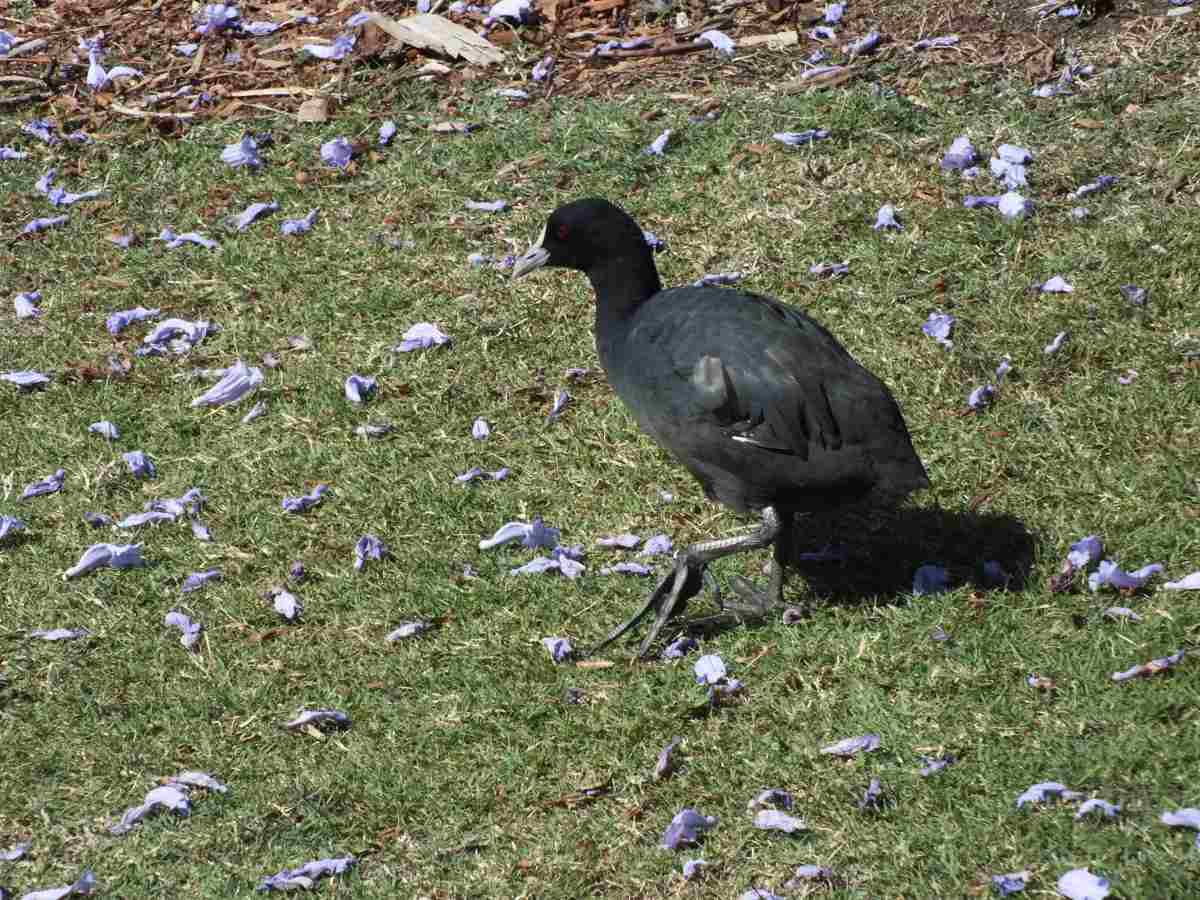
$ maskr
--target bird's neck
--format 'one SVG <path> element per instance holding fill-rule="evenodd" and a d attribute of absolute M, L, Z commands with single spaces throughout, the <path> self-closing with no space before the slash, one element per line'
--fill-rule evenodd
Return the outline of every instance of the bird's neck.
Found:
<path fill-rule="evenodd" d="M 624 333 L 629 321 L 639 307 L 663 288 L 652 259 L 620 257 L 607 260 L 601 265 L 591 268 L 586 273 L 596 294 L 596 337 L 598 350 L 602 358 L 606 356 L 608 347 Z"/>

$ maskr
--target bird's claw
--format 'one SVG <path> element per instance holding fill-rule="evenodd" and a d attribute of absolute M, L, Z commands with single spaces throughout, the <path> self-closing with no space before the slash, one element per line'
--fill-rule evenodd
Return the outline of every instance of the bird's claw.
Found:
<path fill-rule="evenodd" d="M 671 616 L 684 610 L 688 599 L 699 593 L 702 582 L 707 584 L 720 601 L 720 592 L 715 580 L 705 567 L 696 564 L 681 555 L 672 570 L 664 576 L 642 606 L 626 621 L 615 628 L 598 644 L 587 652 L 588 656 L 594 655 L 631 630 L 653 610 L 655 617 L 639 648 L 639 657 L 645 657 L 649 648 Z"/>
<path fill-rule="evenodd" d="M 747 579 L 738 575 L 733 575 L 729 581 L 729 586 L 742 602 L 738 603 L 728 602 L 721 605 L 721 609 L 740 618 L 751 619 L 762 619 L 767 617 L 771 611 L 777 607 L 778 603 L 772 598 L 770 594 L 759 589 Z"/>

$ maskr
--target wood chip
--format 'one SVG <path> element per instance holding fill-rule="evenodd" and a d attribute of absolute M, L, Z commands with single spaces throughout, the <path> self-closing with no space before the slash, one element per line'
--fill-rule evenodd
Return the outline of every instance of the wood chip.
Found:
<path fill-rule="evenodd" d="M 301 103 L 296 115 L 298 121 L 304 123 L 323 123 L 328 120 L 329 108 L 328 100 L 324 98 L 311 98 Z"/>
<path fill-rule="evenodd" d="M 419 14 L 398 20 L 376 13 L 367 18 L 368 25 L 380 28 L 400 43 L 445 54 L 451 57 L 465 59 L 473 64 L 486 66 L 501 63 L 503 55 L 499 49 L 473 31 L 434 14 Z"/>

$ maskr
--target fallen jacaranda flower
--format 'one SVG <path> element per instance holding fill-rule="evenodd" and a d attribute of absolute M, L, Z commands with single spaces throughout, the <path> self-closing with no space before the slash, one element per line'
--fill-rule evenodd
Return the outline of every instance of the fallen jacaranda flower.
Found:
<path fill-rule="evenodd" d="M 326 484 L 318 484 L 309 494 L 293 497 L 285 497 L 281 503 L 283 511 L 300 514 L 321 502 L 323 498 L 330 490 Z"/>
<path fill-rule="evenodd" d="M 201 511 L 206 500 L 199 488 L 191 488 L 178 498 L 161 498 L 149 501 L 144 505 L 144 509 L 165 512 L 175 517 L 181 516 L 188 512 L 195 516 Z"/>
<path fill-rule="evenodd" d="M 738 896 L 736 900 L 783 900 L 785 899 L 775 894 L 768 889 L 755 887 L 749 889 Z"/>
<path fill-rule="evenodd" d="M 1070 900 L 1103 900 L 1108 897 L 1110 893 L 1108 879 L 1090 873 L 1085 867 L 1069 871 L 1059 878 L 1056 887 L 1059 893 Z"/>
<path fill-rule="evenodd" d="M 503 467 L 494 471 L 486 471 L 479 467 L 473 467 L 462 473 L 455 476 L 454 480 L 459 483 L 467 484 L 479 479 L 484 479 L 494 481 L 504 480 L 510 473 L 509 467 Z"/>
<path fill-rule="evenodd" d="M 126 327 L 132 323 L 158 317 L 161 313 L 160 308 L 150 309 L 139 306 L 132 309 L 115 312 L 106 317 L 106 328 L 110 334 L 117 335 Z"/>
<path fill-rule="evenodd" d="M 673 544 L 670 538 L 664 534 L 659 534 L 647 538 L 642 550 L 638 554 L 638 556 L 648 556 L 669 554 L 673 548 Z"/>
<path fill-rule="evenodd" d="M 418 323 L 407 330 L 403 336 L 401 343 L 391 348 L 395 352 L 408 352 L 419 349 L 424 349 L 449 343 L 451 338 L 440 330 L 436 325 L 422 322 Z"/>
<path fill-rule="evenodd" d="M 41 629 L 32 630 L 26 633 L 26 638 L 35 638 L 49 642 L 54 642 L 68 640 L 74 640 L 89 636 L 90 632 L 85 628 L 59 628 L 47 630 Z"/>
<path fill-rule="evenodd" d="M 1009 191 L 1000 197 L 997 207 L 1000 214 L 1007 219 L 1014 219 L 1027 217 L 1033 213 L 1034 209 L 1033 203 L 1025 198 L 1019 193 L 1015 191 Z"/>
<path fill-rule="evenodd" d="M 809 864 L 804 864 L 796 867 L 791 878 L 782 886 L 786 890 L 796 891 L 814 881 L 832 882 L 835 877 L 833 870 L 827 867 Z"/>
<path fill-rule="evenodd" d="M 808 829 L 805 821 L 787 814 L 776 809 L 761 809 L 755 815 L 753 823 L 755 827 L 761 830 L 771 830 L 791 834 Z"/>
<path fill-rule="evenodd" d="M 1162 588 L 1168 590 L 1200 590 L 1200 570 L 1187 575 L 1183 578 L 1177 581 L 1171 581 L 1163 584 Z"/>
<path fill-rule="evenodd" d="M 42 312 L 35 304 L 40 301 L 40 291 L 18 293 L 14 299 L 14 311 L 17 319 L 39 318 Z"/>
<path fill-rule="evenodd" d="M 141 451 L 130 451 L 122 454 L 122 458 L 126 464 L 129 474 L 135 478 L 141 478 L 154 479 L 157 474 L 155 464 Z"/>
<path fill-rule="evenodd" d="M 385 636 L 385 641 L 390 642 L 394 642 L 411 638 L 416 637 L 430 630 L 432 626 L 429 622 L 416 621 L 403 623 Z"/>
<path fill-rule="evenodd" d="M 1006 162 L 1013 164 L 1023 165 L 1027 164 L 1033 160 L 1033 154 L 1025 148 L 1005 143 L 999 146 L 996 152 L 998 157 Z"/>
<path fill-rule="evenodd" d="M 785 790 L 778 788 L 770 788 L 761 792 L 749 801 L 747 805 L 747 811 L 752 812 L 761 808 L 770 807 L 786 810 L 791 809 L 794 801 L 791 794 Z"/>
<path fill-rule="evenodd" d="M 1078 199 L 1093 193 L 1101 191 L 1117 183 L 1119 177 L 1108 175 L 1102 175 L 1093 181 L 1083 185 L 1074 191 L 1070 193 L 1070 197 Z"/>
<path fill-rule="evenodd" d="M 201 34 L 213 33 L 228 29 L 235 29 L 239 23 L 234 21 L 240 17 L 239 9 L 223 3 L 206 4 L 196 18 L 197 23 L 196 31 Z"/>
<path fill-rule="evenodd" d="M 221 160 L 230 166 L 236 168 L 240 167 L 255 168 L 261 166 L 262 161 L 258 153 L 258 144 L 252 136 L 247 134 L 242 137 L 239 142 L 226 146 L 220 156 Z"/>
<path fill-rule="evenodd" d="M 1033 286 L 1043 293 L 1069 293 L 1074 291 L 1073 286 L 1060 276 L 1056 275 L 1043 282 Z"/>
<path fill-rule="evenodd" d="M 1098 798 L 1093 798 L 1083 802 L 1078 808 L 1074 818 L 1077 820 L 1081 819 L 1094 812 L 1098 812 L 1104 818 L 1116 818 L 1122 807 L 1118 804 L 1113 804 Z"/>
<path fill-rule="evenodd" d="M 112 524 L 112 518 L 102 513 L 88 511 L 83 514 L 83 521 L 93 528 L 96 528 Z"/>
<path fill-rule="evenodd" d="M 836 31 L 831 27 L 818 25 L 807 34 L 812 40 L 834 40 L 836 37 Z"/>
<path fill-rule="evenodd" d="M 635 562 L 623 562 L 608 566 L 600 568 L 600 575 L 620 574 L 626 574 L 638 576 L 647 576 L 653 574 L 653 569 Z"/>
<path fill-rule="evenodd" d="M 194 537 L 198 540 L 204 542 L 210 542 L 212 538 L 209 528 L 197 519 L 191 519 L 190 526 Z"/>
<path fill-rule="evenodd" d="M 745 277 L 743 272 L 738 271 L 731 272 L 709 273 L 703 275 L 693 285 L 697 287 L 727 285 L 733 284 L 741 280 Z"/>
<path fill-rule="evenodd" d="M 873 31 L 843 48 L 847 54 L 852 57 L 857 55 L 871 53 L 879 44 L 881 39 L 878 32 Z"/>
<path fill-rule="evenodd" d="M 308 43 L 302 46 L 303 50 L 318 58 L 326 60 L 341 60 L 352 51 L 356 41 L 356 36 L 352 34 L 344 34 L 336 36 L 332 45 Z"/>
<path fill-rule="evenodd" d="M 20 842 L 5 850 L 0 851 L 0 861 L 13 862 L 22 859 L 32 846 L 32 842 Z"/>
<path fill-rule="evenodd" d="M 227 793 L 228 788 L 208 773 L 197 771 L 185 771 L 169 778 L 167 783 L 185 785 L 191 787 L 199 787 L 220 793 Z"/>
<path fill-rule="evenodd" d="M 354 154 L 354 148 L 346 137 L 339 137 L 323 143 L 320 149 L 320 157 L 327 166 L 335 168 L 346 169 L 349 165 Z"/>
<path fill-rule="evenodd" d="M 266 402 L 260 401 L 255 403 L 247 413 L 241 418 L 240 423 L 244 425 L 250 423 L 264 414 L 267 410 Z"/>
<path fill-rule="evenodd" d="M 694 665 L 694 673 L 697 684 L 710 686 L 719 682 L 727 677 L 727 669 L 721 657 L 715 654 L 701 656 Z"/>
<path fill-rule="evenodd" d="M 911 46 L 910 50 L 940 49 L 949 48 L 957 45 L 960 39 L 958 35 L 948 35 L 931 38 L 927 38 L 919 40 Z"/>
<path fill-rule="evenodd" d="M 1066 560 L 1074 569 L 1082 569 L 1099 559 L 1103 552 L 1103 540 L 1097 535 L 1089 535 L 1072 544 Z"/>
<path fill-rule="evenodd" d="M 388 553 L 387 548 L 379 538 L 372 534 L 367 534 L 360 537 L 356 543 L 354 551 L 355 555 L 354 570 L 363 570 L 368 560 L 377 561 L 383 559 Z"/>
<path fill-rule="evenodd" d="M 110 441 L 116 441 L 119 437 L 119 430 L 116 425 L 107 420 L 102 420 L 90 424 L 87 429 L 89 433 L 94 433 L 99 435 Z"/>
<path fill-rule="evenodd" d="M 696 639 L 689 636 L 683 636 L 670 643 L 662 652 L 661 659 L 671 659 L 682 658 L 692 651 L 699 649 L 699 643 Z"/>
<path fill-rule="evenodd" d="M 244 231 L 257 219 L 265 213 L 278 210 L 279 206 L 278 201 L 258 202 L 252 204 L 234 218 L 233 223 L 237 231 Z"/>
<path fill-rule="evenodd" d="M 915 596 L 920 596 L 936 594 L 948 590 L 949 580 L 946 570 L 940 566 L 928 564 L 918 568 L 914 574 L 912 591 Z"/>
<path fill-rule="evenodd" d="M 1043 348 L 1044 355 L 1052 355 L 1058 352 L 1070 335 L 1070 331 L 1060 331 L 1052 340 L 1052 341 Z"/>
<path fill-rule="evenodd" d="M 559 663 L 569 658 L 573 651 L 573 647 L 568 639 L 560 637 L 546 637 L 541 639 L 541 643 L 546 649 L 555 663 Z"/>
<path fill-rule="evenodd" d="M 967 400 L 967 407 L 973 410 L 980 410 L 985 408 L 993 402 L 996 392 L 995 386 L 990 384 L 986 384 L 975 388 L 969 393 Z"/>
<path fill-rule="evenodd" d="M 163 786 L 154 789 L 147 793 L 142 803 L 127 810 L 116 825 L 110 827 L 109 832 L 115 835 L 123 835 L 132 830 L 133 826 L 148 816 L 161 811 L 171 811 L 186 817 L 190 810 L 190 802 L 185 792 L 171 786 Z"/>
<path fill-rule="evenodd" d="M 345 729 L 350 727 L 351 721 L 348 715 L 336 709 L 318 709 L 316 710 L 302 710 L 295 719 L 285 723 L 282 727 L 288 730 L 294 731 L 311 726 L 321 730 L 332 729 Z"/>
<path fill-rule="evenodd" d="M 66 886 L 35 891 L 22 895 L 21 900 L 61 900 L 66 897 L 75 895 L 82 896 L 91 895 L 97 890 L 98 886 L 92 871 L 85 869 L 74 883 Z"/>
<path fill-rule="evenodd" d="M 703 832 L 717 825 L 717 818 L 710 816 L 705 816 L 691 808 L 684 808 L 673 817 L 661 840 L 660 845 L 663 849 L 676 850 L 685 845 L 693 845 L 699 842 Z"/>
<path fill-rule="evenodd" d="M 44 230 L 60 226 L 66 223 L 69 218 L 65 215 L 60 216 L 36 218 L 27 223 L 22 229 L 21 234 L 32 234 Z"/>
<path fill-rule="evenodd" d="M 502 212 L 508 210 L 510 205 L 507 201 L 503 200 L 487 201 L 479 201 L 469 200 L 464 203 L 464 207 L 469 210 L 488 212 Z"/>
<path fill-rule="evenodd" d="M 285 235 L 298 235 L 309 231 L 312 227 L 319 210 L 315 208 L 308 212 L 307 216 L 297 219 L 288 219 L 283 221 L 280 226 L 281 233 Z"/>
<path fill-rule="evenodd" d="M 1085 220 L 1090 214 L 1088 207 L 1074 207 L 1069 211 L 1069 215 L 1076 220 Z"/>
<path fill-rule="evenodd" d="M 1055 782 L 1044 782 L 1035 784 L 1016 797 L 1015 806 L 1020 808 L 1027 804 L 1046 802 L 1050 798 L 1057 797 L 1065 801 L 1069 801 L 1081 798 L 1083 796 L 1080 792 L 1072 791 L 1062 784 Z"/>
<path fill-rule="evenodd" d="M 1023 871 L 991 876 L 992 883 L 1000 897 L 1006 897 L 1016 893 L 1023 892 L 1030 876 L 1030 871 L 1024 870 Z"/>
<path fill-rule="evenodd" d="M 685 881 L 692 881 L 697 879 L 702 876 L 701 867 L 709 865 L 704 859 L 694 859 L 683 862 L 682 870 L 682 874 Z"/>
<path fill-rule="evenodd" d="M 65 470 L 59 469 L 52 474 L 36 482 L 31 483 L 24 488 L 19 500 L 27 500 L 38 496 L 42 496 L 61 491 L 65 478 Z"/>
<path fill-rule="evenodd" d="M 194 621 L 184 614 L 178 611 L 172 610 L 164 616 L 163 626 L 178 628 L 181 633 L 180 642 L 185 649 L 192 650 L 199 640 L 203 629 L 202 624 Z"/>
<path fill-rule="evenodd" d="M 1160 815 L 1160 822 L 1170 827 L 1189 828 L 1198 831 L 1195 845 L 1197 850 L 1200 850 L 1200 809 L 1194 808 L 1182 808 L 1177 810 L 1164 812 Z"/>
<path fill-rule="evenodd" d="M 164 241 L 168 249 L 176 249 L 186 242 L 195 244 L 211 250 L 218 247 L 216 242 L 203 236 L 197 232 L 189 232 L 178 234 L 168 227 L 164 227 L 155 240 Z"/>
<path fill-rule="evenodd" d="M 388 145 L 397 132 L 397 126 L 395 122 L 391 120 L 385 120 L 380 126 L 378 134 L 377 142 L 379 146 L 383 147 Z"/>
<path fill-rule="evenodd" d="M 208 406 L 221 406 L 236 402 L 255 390 L 263 381 L 262 369 L 255 367 L 248 367 L 239 359 L 226 369 L 222 378 L 206 392 L 191 401 L 191 407 Z"/>
<path fill-rule="evenodd" d="M 539 82 L 545 80 L 553 69 L 554 63 L 554 56 L 546 56 L 533 66 L 530 76 L 531 80 Z"/>
<path fill-rule="evenodd" d="M 668 142 L 673 132 L 669 129 L 662 132 L 659 136 L 652 141 L 650 145 L 643 150 L 643 155 L 663 156 Z"/>
<path fill-rule="evenodd" d="M 1165 657 L 1151 660 L 1147 663 L 1135 666 L 1125 671 L 1112 674 L 1111 679 L 1117 683 L 1139 677 L 1149 677 L 1166 671 L 1178 664 L 1184 659 L 1186 651 L 1182 649 L 1175 653 Z"/>
<path fill-rule="evenodd" d="M 849 267 L 848 260 L 841 262 L 823 262 L 812 265 L 809 270 L 809 273 L 817 277 L 822 277 L 837 278 L 848 274 Z"/>
<path fill-rule="evenodd" d="M 377 388 L 377 381 L 374 377 L 351 374 L 344 382 L 344 395 L 350 403 L 361 404 L 374 393 Z"/>
<path fill-rule="evenodd" d="M 956 320 L 954 316 L 940 311 L 932 311 L 920 328 L 924 334 L 933 339 L 947 349 L 951 349 L 953 345 L 950 336 Z"/>
<path fill-rule="evenodd" d="M 923 764 L 919 770 L 919 774 L 923 777 L 929 777 L 943 770 L 957 761 L 953 755 L 948 754 L 943 756 L 933 757 L 923 755 L 920 759 Z"/>
<path fill-rule="evenodd" d="M 821 753 L 845 757 L 850 757 L 862 752 L 872 752 L 881 746 L 881 736 L 873 732 L 859 736 L 847 738 L 819 749 Z"/>
<path fill-rule="evenodd" d="M 694 41 L 693 43 L 708 42 L 717 53 L 729 57 L 733 57 L 735 50 L 735 46 L 733 40 L 721 31 L 715 30 L 709 30 L 701 33 Z"/>
<path fill-rule="evenodd" d="M 315 881 L 322 877 L 343 874 L 358 861 L 352 856 L 341 858 L 333 858 L 310 861 L 295 869 L 284 869 L 274 875 L 265 877 L 255 889 L 259 892 L 267 892 L 273 890 L 292 891 L 300 888 L 307 889 L 312 887 Z"/>
<path fill-rule="evenodd" d="M 174 522 L 178 516 L 165 511 L 149 510 L 143 512 L 130 515 L 116 523 L 116 527 L 124 529 L 137 528 L 149 525 L 154 525 L 165 522 Z"/>
<path fill-rule="evenodd" d="M 541 547 L 551 548 L 557 545 L 560 534 L 559 530 L 545 525 L 540 517 L 535 517 L 531 523 L 516 521 L 507 523 L 497 530 L 492 537 L 479 542 L 479 549 L 485 550 L 508 543 L 515 540 L 520 540 L 524 546 L 531 549 Z"/>
<path fill-rule="evenodd" d="M 539 574 L 551 571 L 558 571 L 569 578 L 573 579 L 578 577 L 585 570 L 585 566 L 565 555 L 559 553 L 560 548 L 556 548 L 551 556 L 539 556 L 524 565 L 511 569 L 509 575 Z"/>
<path fill-rule="evenodd" d="M 890 203 L 886 203 L 878 209 L 872 229 L 877 231 L 890 229 L 898 231 L 903 227 L 896 219 L 896 211 L 894 206 Z"/>
<path fill-rule="evenodd" d="M 993 177 L 1002 182 L 1010 190 L 1027 185 L 1026 169 L 1023 165 L 1012 163 L 998 157 L 992 157 L 989 161 L 989 171 Z"/>
<path fill-rule="evenodd" d="M 218 569 L 211 569 L 190 574 L 186 577 L 181 587 L 181 593 L 190 593 L 200 589 L 210 582 L 213 581 L 221 580 L 222 574 Z"/>
<path fill-rule="evenodd" d="M 13 384 L 20 390 L 31 390 L 37 387 L 42 387 L 50 382 L 50 378 L 42 373 L 27 371 L 11 371 L 4 373 L 0 373 L 0 379 Z"/>
<path fill-rule="evenodd" d="M 59 138 L 52 133 L 50 124 L 47 120 L 41 119 L 36 119 L 21 125 L 21 131 L 37 138 L 47 144 L 52 145 L 58 142 Z"/>
<path fill-rule="evenodd" d="M 857 802 L 858 808 L 863 811 L 879 811 L 883 809 L 885 803 L 882 786 L 879 779 L 872 777 L 863 795 Z"/>
<path fill-rule="evenodd" d="M 7 515 L 0 515 L 0 542 L 12 537 L 18 532 L 25 530 L 26 527 L 23 521 L 15 517 Z"/>
<path fill-rule="evenodd" d="M 977 152 L 967 136 L 963 135 L 955 139 L 940 161 L 940 170 L 945 171 L 961 171 L 973 165 L 977 158 Z"/>
<path fill-rule="evenodd" d="M 1105 609 L 1102 614 L 1103 618 L 1114 620 L 1125 620 L 1133 622 L 1138 622 L 1142 621 L 1142 617 L 1133 610 L 1127 607 L 1114 606 Z"/>
<path fill-rule="evenodd" d="M 274 588 L 269 593 L 273 609 L 280 617 L 289 622 L 295 621 L 303 612 L 303 606 L 300 600 L 295 595 L 283 588 Z"/>
<path fill-rule="evenodd" d="M 1137 570 L 1128 573 L 1120 569 L 1118 565 L 1109 560 L 1102 560 L 1099 565 L 1097 571 L 1088 576 L 1088 587 L 1092 592 L 1096 592 L 1103 586 L 1110 586 L 1120 590 L 1135 590 L 1140 588 L 1154 575 L 1162 572 L 1163 566 L 1157 563 L 1147 565 Z"/>
<path fill-rule="evenodd" d="M 1147 297 L 1147 290 L 1132 284 L 1119 285 L 1120 292 L 1131 305 L 1140 307 L 1145 305 Z"/>
<path fill-rule="evenodd" d="M 570 394 L 564 389 L 556 389 L 551 408 L 544 423 L 548 424 L 559 417 L 571 399 Z"/>
<path fill-rule="evenodd" d="M 822 21 L 830 25 L 838 24 L 843 17 L 846 5 L 845 3 L 834 3 L 826 6 L 823 12 Z"/>
<path fill-rule="evenodd" d="M 654 780 L 662 780 L 669 776 L 675 769 L 674 752 L 681 742 L 683 738 L 675 737 L 659 752 L 653 774 Z"/>
<path fill-rule="evenodd" d="M 788 146 L 803 146 L 828 137 L 829 132 L 825 129 L 809 129 L 799 132 L 777 132 L 772 135 L 773 139 Z"/>

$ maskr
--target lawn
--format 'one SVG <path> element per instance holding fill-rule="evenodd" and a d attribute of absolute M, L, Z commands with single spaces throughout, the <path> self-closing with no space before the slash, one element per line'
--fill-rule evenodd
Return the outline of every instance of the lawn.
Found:
<path fill-rule="evenodd" d="M 1068 96 L 1037 100 L 1019 67 L 913 66 L 909 51 L 886 54 L 860 79 L 812 93 L 773 89 L 799 63 L 796 48 L 676 66 L 673 77 L 597 98 L 566 94 L 521 105 L 494 95 L 491 77 L 461 86 L 448 108 L 444 84 L 399 77 L 346 82 L 343 105 L 322 125 L 251 109 L 249 119 L 201 119 L 176 135 L 114 117 L 90 145 L 44 145 L 19 128 L 41 110 L 3 111 L 0 141 L 30 156 L 0 163 L 0 372 L 34 370 L 51 376 L 42 390 L 0 383 L 0 510 L 26 527 L 0 544 L 0 847 L 31 842 L 24 860 L 0 863 L 0 883 L 20 894 L 94 873 L 105 897 L 248 897 L 264 876 L 315 859 L 353 855 L 358 864 L 314 889 L 336 897 L 735 897 L 752 888 L 831 898 L 985 896 L 996 874 L 1029 870 L 1027 896 L 1052 896 L 1063 873 L 1086 866 L 1125 899 L 1195 897 L 1200 865 L 1193 832 L 1159 824 L 1161 812 L 1200 805 L 1200 698 L 1192 656 L 1156 676 L 1114 683 L 1112 673 L 1200 644 L 1197 593 L 1161 589 L 1200 568 L 1200 155 L 1196 17 L 1140 19 L 1099 34 L 1068 33 L 1096 72 Z M 656 259 L 666 285 L 739 270 L 741 287 L 792 302 L 819 320 L 895 392 L 933 485 L 900 509 L 815 517 L 801 528 L 802 551 L 837 550 L 792 574 L 786 596 L 806 617 L 704 634 L 699 652 L 675 661 L 636 661 L 632 641 L 586 661 L 553 662 L 541 639 L 558 635 L 585 649 L 643 600 L 652 580 L 599 572 L 620 561 L 671 562 L 595 544 L 604 535 L 668 535 L 677 546 L 753 524 L 707 502 L 682 468 L 641 434 L 599 370 L 592 338 L 592 290 L 578 273 L 550 269 L 514 283 L 493 261 L 524 250 L 556 205 L 589 194 L 615 200 L 667 243 Z M 478 549 L 503 523 L 537 517 L 586 550 L 582 577 L 509 574 L 539 553 L 516 544 Z M 1163 564 L 1142 590 L 1089 589 L 1082 571 L 1061 592 L 1049 589 L 1072 544 L 1093 534 L 1122 570 Z M 962 206 L 965 194 L 1002 194 L 986 163 L 1002 142 L 1030 149 L 1027 219 Z M 163 813 L 116 837 L 108 829 L 153 788 L 185 769 L 212 773 L 229 792 L 192 789 L 189 817 Z M 199 487 L 210 542 L 196 539 L 187 519 L 131 530 L 85 523 L 89 511 L 119 519 Z M 147 333 L 170 316 L 221 326 L 185 355 L 134 356 Z M 794 836 L 756 829 L 746 803 L 766 788 L 787 789 L 808 828 Z M 29 219 L 59 214 L 33 186 L 49 167 L 68 191 L 103 188 L 57 228 L 17 238 Z M 240 359 L 264 376 L 253 395 L 227 407 L 193 407 L 218 370 Z M 1121 806 L 1118 816 L 1074 818 L 1079 801 L 1015 805 L 1018 794 L 1046 780 Z M 141 543 L 146 566 L 62 577 L 89 545 Z M 699 846 L 673 853 L 658 846 L 673 816 L 687 806 L 719 820 Z M 366 149 L 345 172 L 321 164 L 320 145 L 340 136 L 372 143 L 385 118 L 398 124 L 390 146 Z M 713 707 L 692 672 L 699 655 L 718 654 L 744 690 Z M 219 157 L 247 131 L 272 133 L 258 170 L 232 169 Z M 938 165 L 959 134 L 980 150 L 984 172 L 971 181 Z M 282 729 L 300 710 L 339 709 L 351 719 L 346 730 Z M 413 352 L 394 352 L 408 328 L 433 322 L 452 342 Z M 880 735 L 880 748 L 841 759 L 820 748 L 866 732 Z M 947 591 L 914 595 L 913 575 L 922 564 L 946 569 Z M 264 597 L 285 586 L 304 604 L 298 621 L 284 622 Z M 175 609 L 204 626 L 191 652 L 162 618 Z M 761 578 L 762 553 L 717 564 L 715 575 Z M 783 889 L 799 864 L 830 866 L 835 880 Z M 105 318 L 140 305 L 162 313 L 111 335 Z M 950 349 L 921 332 L 932 312 L 954 316 Z M 378 379 L 365 404 L 348 402 L 342 384 L 351 373 Z M 217 249 L 154 240 L 164 226 L 216 240 Z M 228 221 L 257 200 L 280 207 L 239 232 Z M 355 569 L 355 543 L 377 535 L 389 553 Z M 62 490 L 21 501 L 22 489 L 62 468 Z M 330 493 L 300 515 L 280 506 L 321 483 Z M 791 149 L 771 134 L 825 128 L 827 138 Z M 40 317 L 16 318 L 11 298 L 39 290 Z M 121 455 L 143 450 L 157 476 L 133 478 Z M 86 628 L 75 641 L 31 640 L 31 629 Z M 655 758 L 677 736 L 675 772 L 656 780 Z M 472 466 L 511 471 L 502 481 L 455 482 Z M 279 224 L 317 208 L 311 232 L 284 236 Z M 425 634 L 388 643 L 385 635 L 412 620 L 433 623 Z M 882 204 L 894 204 L 902 231 L 871 229 Z M 967 396 L 988 382 L 998 386 L 992 403 L 972 411 Z M 872 777 L 884 787 L 879 809 L 857 806 Z M 1119 180 L 1079 200 L 1069 193 L 1104 174 Z M 844 278 L 815 277 L 811 265 L 846 260 Z M 182 594 L 188 574 L 216 569 L 222 577 Z M 666 128 L 674 132 L 662 157 L 641 152 Z M 449 119 L 481 126 L 467 135 L 430 129 Z M 506 212 L 466 210 L 465 201 L 508 201 Z M 703 878 L 684 881 L 682 862 L 706 859 Z M 118 425 L 115 442 L 87 431 L 99 419 Z M 379 439 L 354 433 L 365 422 L 395 426 Z M 1074 287 L 1068 294 L 1036 289 L 1055 274 Z M 925 778 L 922 756 L 957 760 Z M 1007 573 L 1003 587 L 982 577 L 989 560 Z M 1141 621 L 1103 615 L 1112 606 L 1132 607 Z M 1137 306 L 1119 288 L 1130 283 L 1147 291 Z M 711 97 L 720 115 L 688 120 Z M 550 418 L 557 391 L 571 400 Z M 127 250 L 111 234 L 140 236 Z"/>

